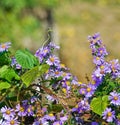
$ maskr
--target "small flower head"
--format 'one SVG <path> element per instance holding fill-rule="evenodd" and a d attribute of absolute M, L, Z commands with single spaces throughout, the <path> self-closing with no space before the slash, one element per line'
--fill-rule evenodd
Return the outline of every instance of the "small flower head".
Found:
<path fill-rule="evenodd" d="M 106 120 L 108 122 L 113 122 L 113 121 L 115 118 L 115 111 L 111 111 L 113 110 L 110 108 L 106 108 L 106 109 L 103 113 L 102 115 L 104 120 Z"/>
<path fill-rule="evenodd" d="M 46 62 L 48 65 L 52 66 L 53 65 L 58 66 L 60 62 L 58 58 L 59 57 L 54 56 L 56 55 L 51 55 Z"/>
<path fill-rule="evenodd" d="M 120 93 L 118 93 L 115 91 L 114 91 L 110 93 L 109 99 L 111 104 L 116 105 L 120 105 Z"/>
<path fill-rule="evenodd" d="M 27 112 L 26 113 L 25 107 L 21 106 L 20 105 L 19 103 L 17 106 L 16 104 L 16 112 L 18 112 L 18 116 L 26 116 Z"/>
<path fill-rule="evenodd" d="M 7 49 L 11 47 L 11 42 L 8 42 L 0 44 L 0 52 L 7 51 L 9 50 Z"/>
<path fill-rule="evenodd" d="M 54 121 L 55 120 L 55 116 L 51 113 L 49 114 L 44 116 L 45 119 L 47 120 Z"/>
<path fill-rule="evenodd" d="M 14 109 L 8 108 L 6 106 L 1 108 L 1 112 L 3 116 L 4 119 L 9 119 L 10 117 L 14 117 L 15 114 Z"/>
<path fill-rule="evenodd" d="M 18 118 L 12 118 L 12 117 L 8 119 L 7 118 L 6 125 L 19 125 L 20 124 L 17 119 Z"/>

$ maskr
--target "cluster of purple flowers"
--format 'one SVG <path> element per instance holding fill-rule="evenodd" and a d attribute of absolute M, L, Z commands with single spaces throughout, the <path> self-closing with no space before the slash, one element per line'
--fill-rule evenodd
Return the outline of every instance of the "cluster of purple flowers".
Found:
<path fill-rule="evenodd" d="M 50 111 L 48 111 L 47 107 L 44 107 L 47 105 L 41 105 L 41 101 L 42 100 L 37 97 L 32 97 L 29 101 L 27 100 L 22 101 L 21 103 L 16 105 L 15 108 L 11 108 L 6 106 L 2 107 L 0 111 L 0 117 L 2 118 L 0 121 L 0 125 L 17 125 L 21 124 L 21 119 L 25 118 L 26 117 L 32 117 L 34 118 L 33 123 L 33 125 L 64 125 L 69 118 L 69 113 L 84 114 L 85 112 L 89 112 L 91 110 L 90 105 L 90 100 L 96 96 L 95 93 L 100 85 L 103 84 L 104 79 L 107 75 L 111 76 L 109 78 L 113 80 L 120 78 L 120 65 L 117 59 L 115 60 L 109 61 L 109 62 L 105 60 L 105 58 L 108 54 L 108 53 L 100 38 L 100 34 L 98 33 L 97 33 L 92 36 L 89 36 L 90 48 L 92 49 L 93 61 L 94 65 L 95 63 L 95 69 L 92 74 L 92 80 L 91 82 L 90 80 L 88 84 L 78 82 L 78 79 L 70 73 L 69 74 L 69 69 L 64 66 L 60 61 L 58 57 L 54 54 L 53 53 L 54 50 L 58 50 L 60 46 L 57 46 L 51 42 L 48 45 L 44 46 L 36 51 L 35 55 L 38 59 L 40 64 L 48 64 L 49 68 L 47 72 L 41 78 L 45 80 L 43 81 L 50 81 L 48 82 L 47 82 L 45 87 L 47 87 L 48 86 L 50 91 L 54 91 L 56 95 L 57 96 L 53 96 L 54 94 L 49 95 L 49 91 L 45 96 L 47 100 L 49 102 L 47 103 L 55 104 L 59 104 L 60 102 L 59 95 L 61 92 L 64 97 L 65 95 L 65 99 L 72 97 L 72 93 L 74 96 L 74 94 L 79 95 L 78 98 L 80 97 L 79 101 L 76 101 L 74 106 L 68 111 L 61 110 L 61 112 L 54 113 Z M 120 92 L 115 89 L 110 92 L 108 96 L 109 105 L 108 106 L 102 114 L 103 120 L 106 120 L 109 124 L 109 122 L 113 122 L 118 125 L 120 124 L 120 121 L 118 117 L 119 114 L 118 111 L 120 104 Z M 18 64 L 15 58 L 11 58 L 11 66 L 14 68 L 21 70 L 22 66 Z M 0 44 L 0 52 L 7 52 L 9 47 L 11 43 L 7 42 L 9 43 Z M 96 122 L 91 122 L 91 125 L 98 125 L 98 123 Z M 80 90 L 79 91 L 74 89 L 76 88 Z M 39 90 L 40 94 L 42 94 L 41 90 L 40 92 Z M 40 84 L 42 85 L 42 80 Z M 69 104 L 66 105 L 69 107 Z"/>
<path fill-rule="evenodd" d="M 62 111 L 58 114 L 48 113 L 47 108 L 45 107 L 41 108 L 40 103 L 39 101 L 38 103 L 38 99 L 34 97 L 35 98 L 33 102 L 33 97 L 30 102 L 27 100 L 22 101 L 22 104 L 17 104 L 15 109 L 10 108 L 5 106 L 6 107 L 2 107 L 0 111 L 2 115 L 3 119 L 1 120 L 0 121 L 0 125 L 20 125 L 23 118 L 31 116 L 34 117 L 33 125 L 37 125 L 41 124 L 46 125 L 50 124 L 53 125 L 62 125 L 67 121 L 68 117 L 64 112 L 65 111 Z"/>
<path fill-rule="evenodd" d="M 92 83 L 96 89 L 97 89 L 97 86 L 98 88 L 101 83 L 102 85 L 103 80 L 108 74 L 110 75 L 110 79 L 116 80 L 116 79 L 120 78 L 120 65 L 118 61 L 118 59 L 115 59 L 109 62 L 105 60 L 105 58 L 108 54 L 108 52 L 106 50 L 105 46 L 103 44 L 101 39 L 100 38 L 100 34 L 98 33 L 94 34 L 93 36 L 89 36 L 90 48 L 92 49 L 93 61 L 93 62 L 95 65 L 96 66 L 94 72 L 92 74 L 92 78 L 93 82 Z M 106 108 L 102 115 L 104 120 L 105 119 L 107 122 L 111 122 L 115 121 L 116 117 L 115 115 L 115 111 L 110 108 Z M 118 106 L 120 105 L 120 93 L 119 93 L 114 90 L 115 91 L 108 93 L 110 94 L 108 98 L 108 101 L 109 99 L 111 105 Z M 83 95 L 86 95 L 86 91 L 85 94 Z"/>
<path fill-rule="evenodd" d="M 77 78 L 72 75 L 72 74 L 67 71 L 69 71 L 68 68 L 67 68 L 62 64 L 61 63 L 59 59 L 56 55 L 53 54 L 53 50 L 59 49 L 59 46 L 57 46 L 53 43 L 52 42 L 48 44 L 48 45 L 41 48 L 36 51 L 35 56 L 38 57 L 38 58 L 40 62 L 41 63 L 45 63 L 49 65 L 50 67 L 48 71 L 45 76 L 45 79 L 51 79 L 51 78 L 55 80 L 55 81 L 52 85 L 53 88 L 56 89 L 57 89 L 57 88 L 62 86 L 62 89 L 64 93 L 69 94 L 71 89 L 71 83 L 72 85 L 76 85 L 80 86 L 79 85 Z M 60 80 L 57 79 L 62 79 Z"/>

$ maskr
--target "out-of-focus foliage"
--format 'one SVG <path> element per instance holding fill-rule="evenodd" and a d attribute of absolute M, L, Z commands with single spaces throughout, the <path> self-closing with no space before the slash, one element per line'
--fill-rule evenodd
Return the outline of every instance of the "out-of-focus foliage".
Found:
<path fill-rule="evenodd" d="M 43 27 L 44 20 L 41 19 L 37 16 L 41 16 L 41 14 L 37 15 L 35 14 L 40 12 L 38 11 L 42 11 L 43 17 L 45 16 L 44 11 L 46 9 L 53 9 L 59 4 L 59 0 L 21 0 L 0 0 L 0 42 L 10 41 L 13 42 L 14 49 L 20 48 L 20 46 L 22 47 L 24 43 L 24 46 L 28 47 L 28 44 L 32 44 L 30 47 L 32 47 L 33 44 L 33 43 L 42 41 L 43 43 L 44 39 L 44 25 Z M 32 49 L 34 49 L 33 47 Z"/>

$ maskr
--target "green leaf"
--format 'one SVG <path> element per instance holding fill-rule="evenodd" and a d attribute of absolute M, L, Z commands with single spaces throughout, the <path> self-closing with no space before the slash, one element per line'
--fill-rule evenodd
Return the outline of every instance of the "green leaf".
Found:
<path fill-rule="evenodd" d="M 36 63 L 37 63 L 37 59 L 34 57 L 36 56 L 34 56 L 27 50 L 18 50 L 15 55 L 15 57 L 17 61 L 22 67 L 23 68 L 25 68 L 29 69 L 33 68 Z"/>
<path fill-rule="evenodd" d="M 90 105 L 93 112 L 94 112 L 101 116 L 103 112 L 107 107 L 108 103 L 108 97 L 106 94 L 105 96 L 96 98 L 93 98 Z"/>
<path fill-rule="evenodd" d="M 0 90 L 7 89 L 11 87 L 10 83 L 6 82 L 0 82 Z"/>
<path fill-rule="evenodd" d="M 50 67 L 46 64 L 42 64 L 44 65 L 37 66 L 31 69 L 22 75 L 21 78 L 24 84 L 28 87 L 35 79 L 41 75 L 43 75 L 49 68 Z"/>
<path fill-rule="evenodd" d="M 6 79 L 7 81 L 12 82 L 10 81 L 14 78 L 17 80 L 21 79 L 20 78 L 15 72 L 13 69 L 5 65 L 5 67 L 4 65 L 1 69 L 0 67 L 0 78 Z"/>

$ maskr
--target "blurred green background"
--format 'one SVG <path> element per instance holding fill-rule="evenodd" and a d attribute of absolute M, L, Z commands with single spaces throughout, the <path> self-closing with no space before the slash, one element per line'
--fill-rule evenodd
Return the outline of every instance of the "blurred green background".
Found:
<path fill-rule="evenodd" d="M 85 76 L 86 74 L 90 77 L 94 67 L 92 61 L 91 51 L 89 47 L 89 43 L 87 41 L 87 36 L 95 33 L 100 32 L 103 41 L 107 49 L 110 54 L 109 59 L 120 58 L 119 49 L 120 51 L 120 0 L 0 0 L 0 42 L 12 41 L 12 50 L 14 53 L 17 49 L 26 48 L 30 49 L 33 53 L 47 40 L 48 36 L 48 29 L 51 30 L 50 34 L 53 41 L 61 46 L 59 53 L 62 64 L 63 63 L 70 68 L 72 73 L 78 77 L 80 81 L 86 82 Z"/>

